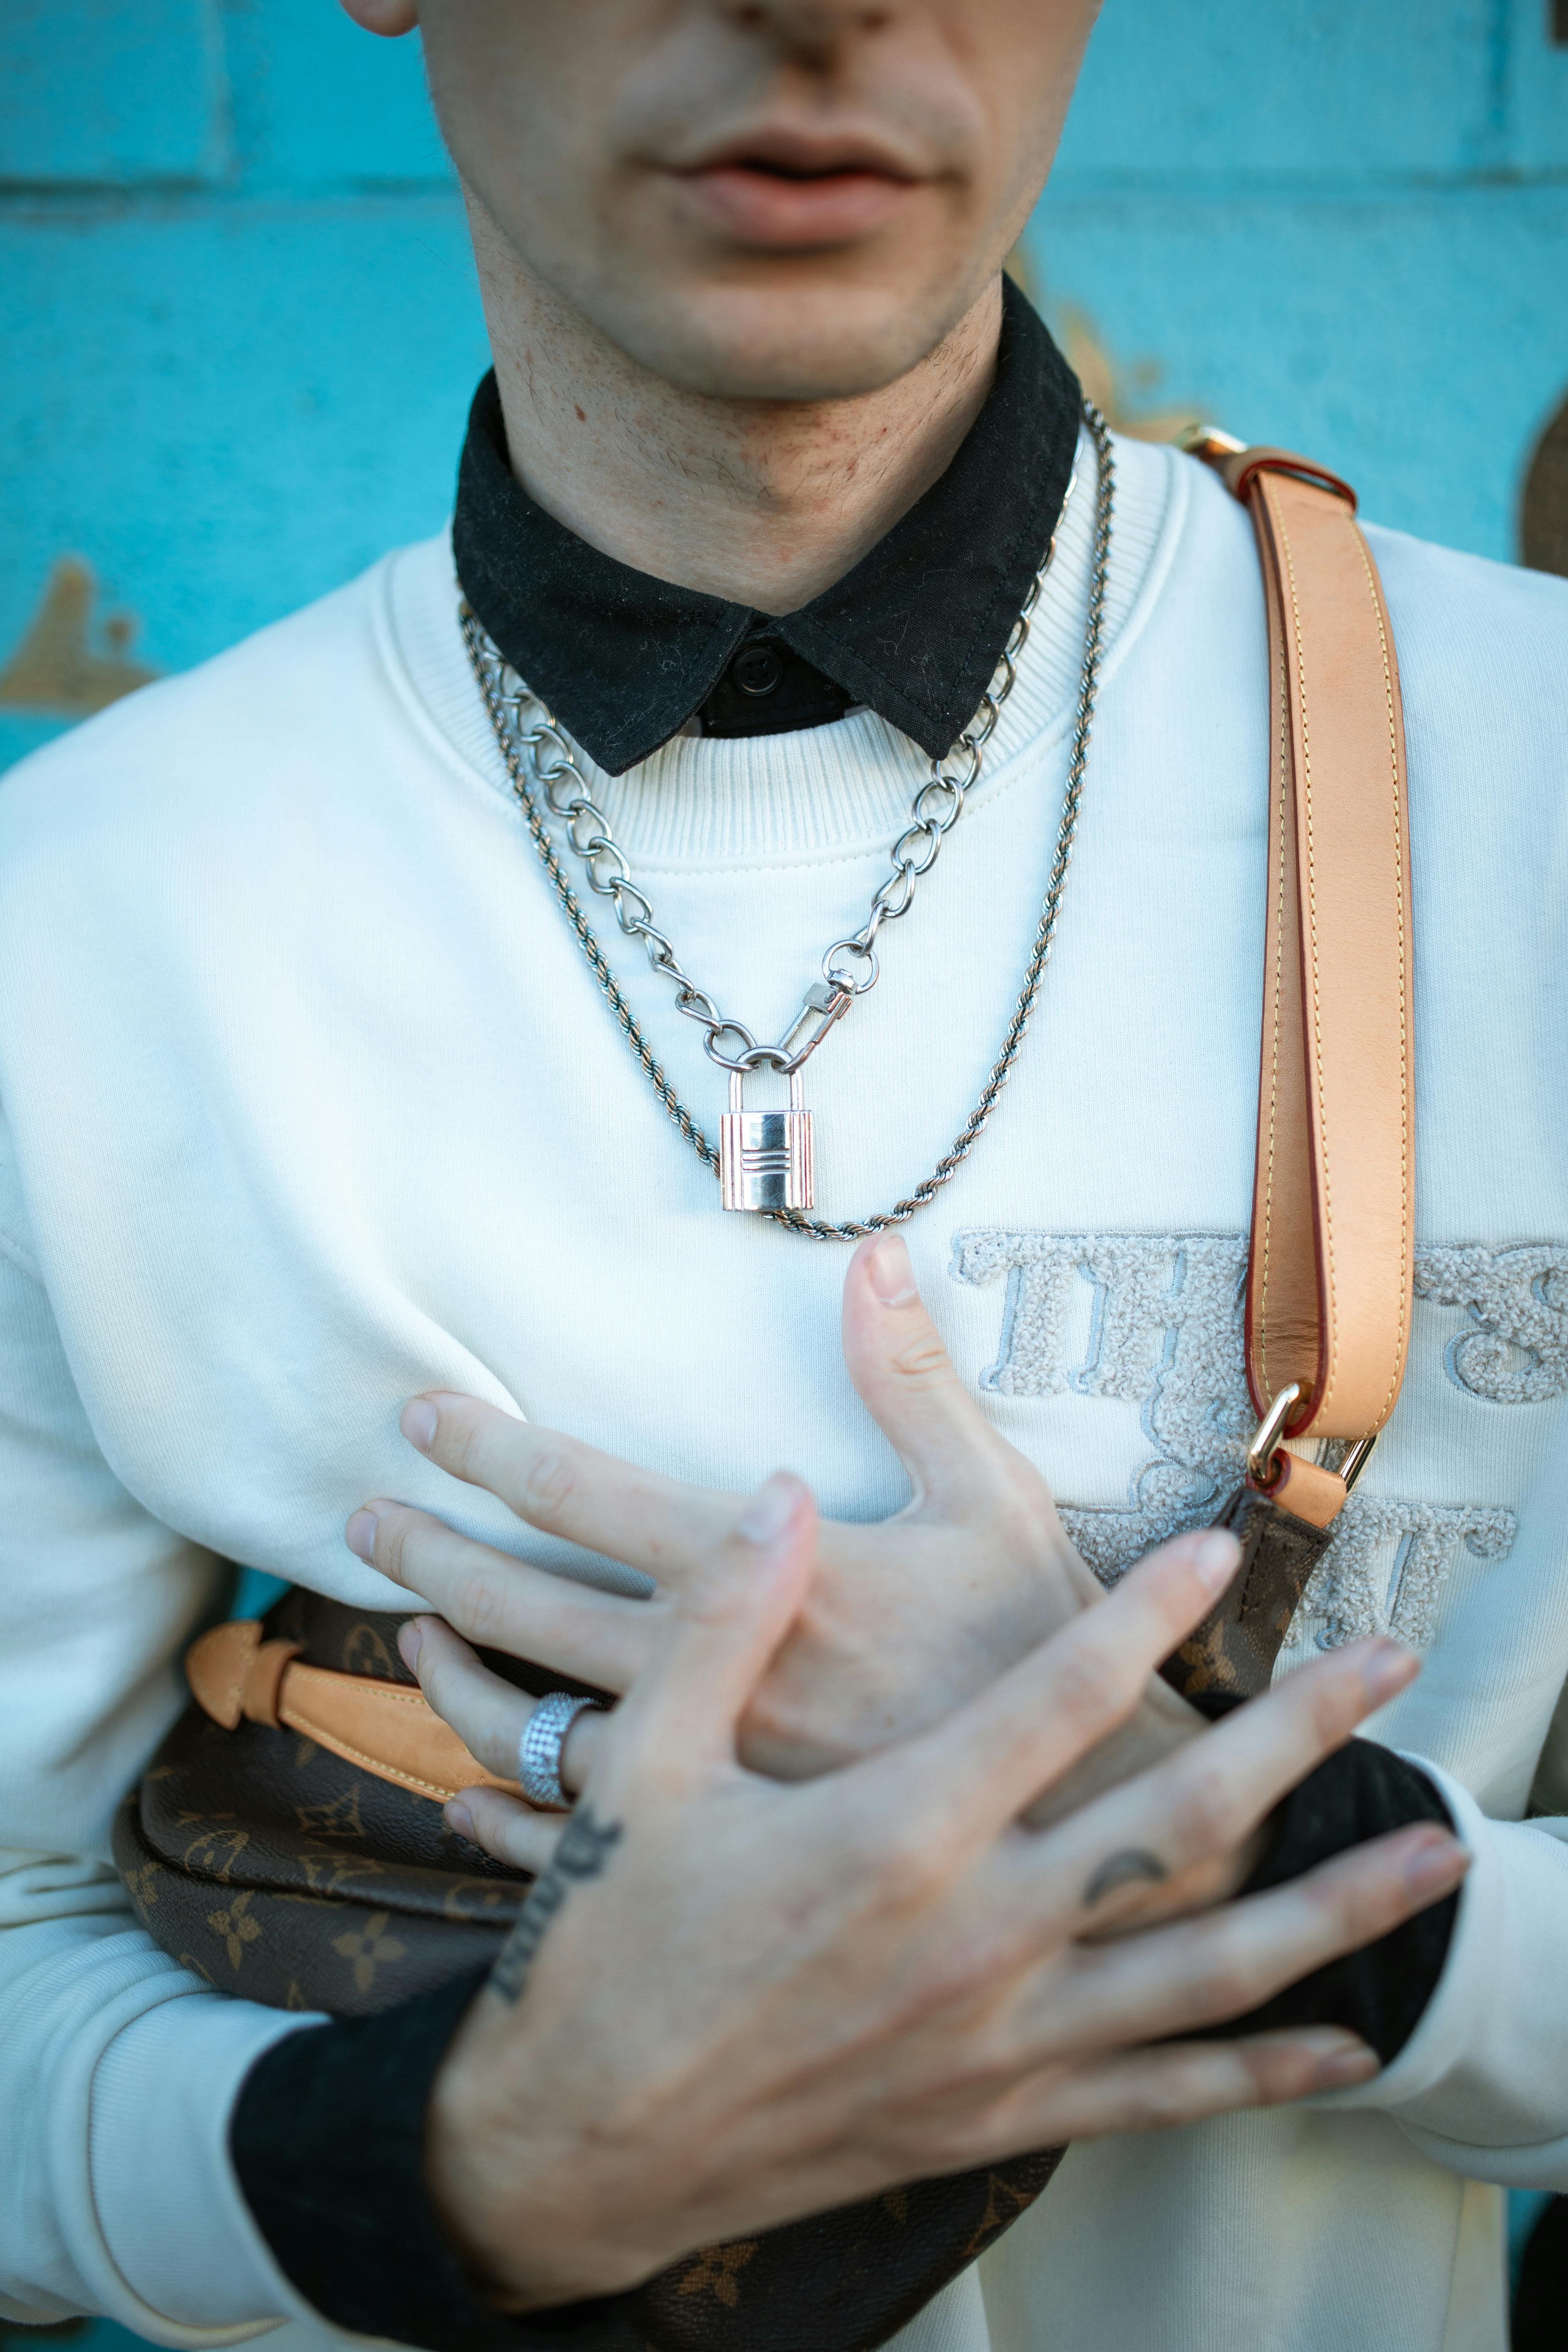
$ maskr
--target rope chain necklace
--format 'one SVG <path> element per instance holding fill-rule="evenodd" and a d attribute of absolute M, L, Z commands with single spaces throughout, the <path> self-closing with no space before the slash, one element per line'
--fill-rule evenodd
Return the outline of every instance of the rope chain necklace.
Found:
<path fill-rule="evenodd" d="M 1081 411 L 1096 450 L 1097 487 L 1092 565 L 1074 733 L 1054 857 L 1029 961 L 1003 1044 L 972 1114 L 933 1171 L 889 1210 L 836 1223 L 814 1216 L 814 1117 L 802 1104 L 801 1069 L 835 1024 L 880 976 L 875 943 L 883 925 L 905 916 L 981 772 L 984 751 L 1015 682 L 1016 667 L 1056 544 L 1055 532 L 973 721 L 919 789 L 864 925 L 830 946 L 793 1023 L 777 1045 L 760 1045 L 745 1024 L 725 1014 L 684 971 L 582 775 L 571 746 L 551 713 L 496 648 L 465 599 L 459 606 L 463 638 L 509 775 L 542 864 L 596 980 L 658 1097 L 700 1160 L 719 1176 L 723 1207 L 762 1213 L 789 1232 L 821 1241 L 854 1242 L 907 1222 L 952 1179 L 985 1128 L 1019 1052 L 1052 948 L 1078 824 L 1098 682 L 1112 518 L 1114 465 L 1105 417 L 1086 399 Z M 622 935 L 641 940 L 652 966 L 675 983 L 677 1010 L 703 1026 L 705 1052 L 730 1075 L 730 1101 L 716 1150 L 665 1074 L 621 990 L 557 854 L 547 816 L 560 820 L 594 894 L 611 899 Z M 773 1068 L 790 1079 L 791 1106 L 784 1111 L 745 1111 L 741 1102 L 744 1076 L 761 1066 Z M 739 1051 L 723 1051 L 724 1039 L 739 1040 Z"/>

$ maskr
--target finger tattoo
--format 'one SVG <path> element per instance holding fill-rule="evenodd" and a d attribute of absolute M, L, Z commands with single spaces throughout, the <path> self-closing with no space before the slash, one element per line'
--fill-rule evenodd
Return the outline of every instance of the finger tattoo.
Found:
<path fill-rule="evenodd" d="M 600 1824 L 588 1805 L 582 1805 L 572 1816 L 562 1834 L 553 1855 L 525 1899 L 512 1931 L 491 1972 L 489 1984 L 509 2002 L 515 2004 L 521 1998 L 542 1938 L 575 1881 L 586 1881 L 603 1874 L 613 1849 L 624 1834 L 622 1823 Z"/>
<path fill-rule="evenodd" d="M 1158 1883 L 1166 1879 L 1169 1874 L 1164 1864 L 1153 1854 L 1143 1849 L 1127 1849 L 1113 1853 L 1099 1865 L 1087 1882 L 1082 1899 L 1085 1906 L 1091 1906 L 1122 1885 L 1138 1881 Z"/>

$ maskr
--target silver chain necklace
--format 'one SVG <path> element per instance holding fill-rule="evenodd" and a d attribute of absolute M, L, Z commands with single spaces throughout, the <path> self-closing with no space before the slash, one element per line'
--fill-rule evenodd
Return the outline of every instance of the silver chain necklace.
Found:
<path fill-rule="evenodd" d="M 984 751 L 1015 682 L 1016 664 L 1056 543 L 1055 533 L 974 719 L 947 756 L 963 762 L 958 774 L 934 758 L 862 928 L 831 945 L 796 1016 L 777 1045 L 759 1045 L 746 1025 L 725 1014 L 684 971 L 586 785 L 569 743 L 547 709 L 508 664 L 464 599 L 459 610 L 464 639 L 508 773 L 546 873 L 602 990 L 661 1103 L 704 1164 L 719 1174 L 723 1206 L 759 1212 L 791 1232 L 824 1241 L 855 1241 L 910 1220 L 952 1177 L 984 1129 L 1019 1051 L 1052 947 L 1079 818 L 1097 685 L 1110 539 L 1114 468 L 1106 420 L 1087 399 L 1081 411 L 1096 448 L 1097 490 L 1091 577 L 1073 740 L 1053 864 L 1025 979 L 1000 1052 L 970 1118 L 933 1171 L 889 1211 L 835 1223 L 803 1213 L 814 1204 L 814 1123 L 801 1098 L 801 1069 L 837 1021 L 879 978 L 875 942 L 882 925 L 907 914 L 920 879 L 931 869 L 981 772 Z M 611 899 L 621 933 L 642 941 L 652 966 L 675 982 L 677 1010 L 703 1026 L 705 1052 L 730 1075 L 730 1102 L 716 1150 L 667 1077 L 622 992 L 556 854 L 545 811 L 562 821 L 593 892 Z M 792 1103 L 785 1112 L 746 1112 L 740 1098 L 745 1075 L 765 1066 L 789 1077 Z M 741 1041 L 738 1054 L 720 1049 L 724 1037 Z"/>

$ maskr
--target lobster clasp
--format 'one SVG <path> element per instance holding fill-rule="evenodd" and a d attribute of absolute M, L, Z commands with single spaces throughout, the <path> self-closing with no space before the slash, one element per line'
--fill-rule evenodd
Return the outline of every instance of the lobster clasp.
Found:
<path fill-rule="evenodd" d="M 1291 1382 L 1282 1389 L 1272 1401 L 1249 1445 L 1247 1458 L 1247 1478 L 1254 1487 L 1265 1493 L 1278 1486 L 1280 1474 L 1279 1447 L 1287 1424 L 1302 1394 L 1300 1383 Z M 1342 1499 L 1355 1486 L 1373 1451 L 1379 1433 L 1354 1441 L 1331 1475 L 1339 1481 Z"/>

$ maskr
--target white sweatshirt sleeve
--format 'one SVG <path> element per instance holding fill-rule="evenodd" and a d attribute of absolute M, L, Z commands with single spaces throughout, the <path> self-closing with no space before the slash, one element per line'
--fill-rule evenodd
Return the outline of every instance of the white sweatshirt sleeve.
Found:
<path fill-rule="evenodd" d="M 1364 2087 L 1313 2102 L 1323 2106 L 1376 2107 L 1390 2115 L 1421 2150 L 1449 2171 L 1505 2186 L 1568 2193 L 1568 1818 L 1503 1823 L 1485 1817 L 1468 1790 L 1426 1759 L 1410 1757 L 1437 1785 L 1473 1856 L 1444 1974 L 1414 2036 L 1392 2065 Z"/>
<path fill-rule="evenodd" d="M 31 2324 L 99 2312 L 163 2345 L 207 2345 L 251 2335 L 305 2311 L 276 2268 L 246 2209 L 226 2155 L 226 2121 L 246 2073 L 265 2046 L 309 2021 L 218 1995 L 161 1952 L 136 1922 L 109 1859 L 113 1809 L 185 1700 L 176 1662 L 189 1634 L 223 1605 L 224 1566 L 156 1522 L 118 1482 L 89 1427 L 14 1199 L 0 1220 L 0 2314 Z M 7 1171 L 0 1136 L 0 1196 Z"/>
<path fill-rule="evenodd" d="M 1392 2065 L 1367 2084 L 1312 2103 L 1326 2107 L 1377 2108 L 1391 2116 L 1422 2151 L 1450 2172 L 1504 2186 L 1568 2193 L 1568 1696 L 1563 1690 L 1563 1659 L 1568 1642 L 1568 1458 L 1561 1429 L 1528 1498 L 1511 1556 L 1490 1601 L 1489 1696 L 1520 1723 L 1540 1725 L 1530 1800 L 1542 1811 L 1525 1820 L 1495 1817 L 1526 1811 L 1526 1785 L 1489 1745 L 1484 1723 L 1454 1706 L 1440 1660 L 1397 1706 L 1386 1731 L 1372 1727 L 1429 1776 L 1441 1793 L 1472 1856 L 1444 1970 L 1417 2029 Z"/>

